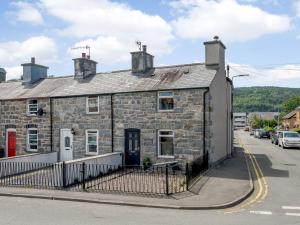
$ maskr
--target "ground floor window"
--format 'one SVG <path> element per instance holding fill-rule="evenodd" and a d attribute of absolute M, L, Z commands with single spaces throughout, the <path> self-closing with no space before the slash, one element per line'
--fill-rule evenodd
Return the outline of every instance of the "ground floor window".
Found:
<path fill-rule="evenodd" d="M 158 133 L 158 156 L 163 157 L 173 157 L 174 155 L 174 132 L 169 130 L 159 130 Z"/>
<path fill-rule="evenodd" d="M 97 155 L 98 153 L 98 130 L 87 130 L 86 133 L 86 154 L 91 155 Z"/>
<path fill-rule="evenodd" d="M 27 137 L 27 151 L 34 151 L 34 152 L 38 151 L 38 130 L 34 128 L 30 128 L 29 130 L 28 128 Z"/>

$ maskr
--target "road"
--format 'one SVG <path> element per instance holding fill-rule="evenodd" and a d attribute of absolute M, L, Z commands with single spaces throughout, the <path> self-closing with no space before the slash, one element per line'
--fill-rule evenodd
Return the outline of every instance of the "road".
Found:
<path fill-rule="evenodd" d="M 61 224 L 80 225 L 84 224 L 91 225 L 95 224 L 116 225 L 154 224 L 159 225 L 191 225 L 195 224 L 216 225 L 222 224 L 227 225 L 257 225 L 261 224 L 266 225 L 300 225 L 300 150 L 291 149 L 285 150 L 271 144 L 269 140 L 261 140 L 250 137 L 248 133 L 243 132 L 239 132 L 239 138 L 246 150 L 252 153 L 258 164 L 257 171 L 259 176 L 259 167 L 263 176 L 255 180 L 256 190 L 250 198 L 238 206 L 228 210 L 196 211 L 162 210 L 164 209 L 130 207 L 72 202 L 6 197 L 0 197 L 0 224 L 22 225 Z M 255 175 L 255 169 L 252 174 Z M 251 166 L 251 160 L 249 162 Z"/>

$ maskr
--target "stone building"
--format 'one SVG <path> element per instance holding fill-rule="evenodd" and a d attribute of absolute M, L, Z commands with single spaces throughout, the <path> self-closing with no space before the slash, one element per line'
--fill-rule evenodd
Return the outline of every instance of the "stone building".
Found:
<path fill-rule="evenodd" d="M 116 71 L 108 73 L 96 73 L 96 67 L 97 63 L 84 54 L 80 58 L 74 59 L 74 76 L 60 77 L 47 77 L 47 67 L 36 64 L 34 59 L 29 63 L 23 65 L 23 80 L 11 82 L 0 83 L 0 132 L 0 146 L 5 149 L 6 156 L 10 156 L 35 152 L 44 152 L 57 151 L 60 161 L 118 151 L 124 152 L 124 159 L 126 164 L 131 165 L 141 164 L 144 158 L 150 158 L 154 162 L 181 160 L 189 161 L 199 156 L 211 164 L 217 163 L 231 154 L 232 144 L 232 85 L 225 72 L 225 46 L 220 40 L 216 39 L 205 43 L 205 63 L 200 63 L 158 67 L 154 67 L 153 58 L 144 45 L 142 51 L 132 52 L 132 68 L 128 70 Z"/>

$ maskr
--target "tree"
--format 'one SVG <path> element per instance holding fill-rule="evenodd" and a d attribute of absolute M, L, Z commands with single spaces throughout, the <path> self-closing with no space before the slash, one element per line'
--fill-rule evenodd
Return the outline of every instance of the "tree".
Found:
<path fill-rule="evenodd" d="M 298 97 L 294 97 L 290 99 L 283 103 L 283 110 L 285 114 L 286 114 L 292 111 L 296 108 L 300 106 L 300 96 L 296 96 Z"/>

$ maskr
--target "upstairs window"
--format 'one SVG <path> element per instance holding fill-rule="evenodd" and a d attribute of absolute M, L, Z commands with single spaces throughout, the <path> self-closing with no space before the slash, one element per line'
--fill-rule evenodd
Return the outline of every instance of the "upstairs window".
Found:
<path fill-rule="evenodd" d="M 29 128 L 31 129 L 28 129 L 27 134 L 27 151 L 31 151 L 34 152 L 38 151 L 38 133 L 37 129 L 33 128 Z"/>
<path fill-rule="evenodd" d="M 174 109 L 174 95 L 172 91 L 166 91 L 162 92 L 159 92 L 158 95 L 158 111 L 173 111 Z"/>
<path fill-rule="evenodd" d="M 98 153 L 98 130 L 87 130 L 86 133 L 86 154 L 91 155 L 97 155 Z"/>
<path fill-rule="evenodd" d="M 158 133 L 158 156 L 161 157 L 173 157 L 174 155 L 174 132 L 169 130 L 159 130 Z"/>
<path fill-rule="evenodd" d="M 36 100 L 29 100 L 27 106 L 27 115 L 35 115 L 36 117 L 38 110 L 38 101 Z"/>
<path fill-rule="evenodd" d="M 96 97 L 87 97 L 86 102 L 86 108 L 87 114 L 98 114 L 99 112 L 99 98 L 98 96 Z"/>

